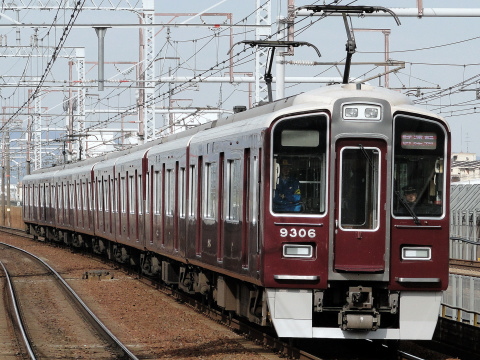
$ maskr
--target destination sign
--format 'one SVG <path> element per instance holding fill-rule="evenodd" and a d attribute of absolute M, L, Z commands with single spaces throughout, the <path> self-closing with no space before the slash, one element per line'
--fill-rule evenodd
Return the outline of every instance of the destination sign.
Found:
<path fill-rule="evenodd" d="M 436 149 L 437 143 L 437 134 L 430 132 L 403 132 L 401 135 L 401 147 L 404 149 L 417 149 L 432 150 Z"/>

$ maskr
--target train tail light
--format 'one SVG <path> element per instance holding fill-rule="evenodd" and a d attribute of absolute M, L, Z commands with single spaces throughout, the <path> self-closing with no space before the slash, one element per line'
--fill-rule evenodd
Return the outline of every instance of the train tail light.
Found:
<path fill-rule="evenodd" d="M 284 244 L 283 247 L 283 256 L 286 257 L 294 257 L 311 258 L 313 255 L 313 246 L 311 245 L 297 244 Z"/>
<path fill-rule="evenodd" d="M 431 248 L 429 247 L 414 247 L 411 246 L 407 247 L 403 247 L 402 250 L 402 260 L 431 260 Z"/>

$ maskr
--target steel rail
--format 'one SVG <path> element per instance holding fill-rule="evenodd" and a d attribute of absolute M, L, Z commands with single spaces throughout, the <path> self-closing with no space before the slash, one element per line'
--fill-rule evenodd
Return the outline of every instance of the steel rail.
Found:
<path fill-rule="evenodd" d="M 111 332 L 91 310 L 68 284 L 57 271 L 56 271 L 49 265 L 44 261 L 35 255 L 30 253 L 23 249 L 1 242 L 0 243 L 2 245 L 7 246 L 14 249 L 22 252 L 32 257 L 44 265 L 60 282 L 67 291 L 82 307 L 85 312 L 95 323 L 101 331 L 119 347 L 130 360 L 139 360 L 115 335 Z"/>
<path fill-rule="evenodd" d="M 457 259 L 450 259 L 449 261 L 449 265 L 452 266 L 465 269 L 471 269 L 475 270 L 480 271 L 480 261 L 467 260 Z"/>
<path fill-rule="evenodd" d="M 0 260 L 0 264 L 5 274 L 6 279 L 8 286 L 8 291 L 11 299 L 15 317 L 16 322 L 18 326 L 24 344 L 31 360 L 35 360 L 37 359 L 33 351 L 31 346 L 30 341 L 26 333 L 24 325 L 19 312 L 17 301 L 10 276 L 4 264 Z"/>
<path fill-rule="evenodd" d="M 403 351 L 398 351 L 398 355 L 401 356 L 401 359 L 410 360 L 425 360 L 425 359 L 408 353 Z"/>

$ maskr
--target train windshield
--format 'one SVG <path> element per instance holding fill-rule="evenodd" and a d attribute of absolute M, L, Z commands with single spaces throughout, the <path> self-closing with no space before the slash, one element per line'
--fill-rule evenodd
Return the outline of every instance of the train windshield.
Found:
<path fill-rule="evenodd" d="M 272 211 L 278 213 L 324 214 L 325 210 L 326 168 L 327 115 L 321 115 L 309 116 L 300 116 L 279 121 L 274 127 L 272 135 L 273 156 L 272 163 Z"/>
<path fill-rule="evenodd" d="M 417 217 L 440 217 L 444 214 L 445 192 L 445 168 L 445 131 L 439 124 L 431 121 L 405 116 L 396 116 L 395 121 L 394 167 L 393 190 L 393 215 L 412 217 L 418 222 Z"/>

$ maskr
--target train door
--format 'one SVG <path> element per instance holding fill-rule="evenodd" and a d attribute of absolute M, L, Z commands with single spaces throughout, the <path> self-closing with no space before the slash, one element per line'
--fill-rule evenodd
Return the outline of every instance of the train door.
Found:
<path fill-rule="evenodd" d="M 340 272 L 353 272 L 376 273 L 384 272 L 385 268 L 386 236 L 385 215 L 386 189 L 386 143 L 380 140 L 348 139 L 337 141 L 336 153 L 335 218 L 335 227 L 334 244 L 335 248 L 334 269 Z"/>

